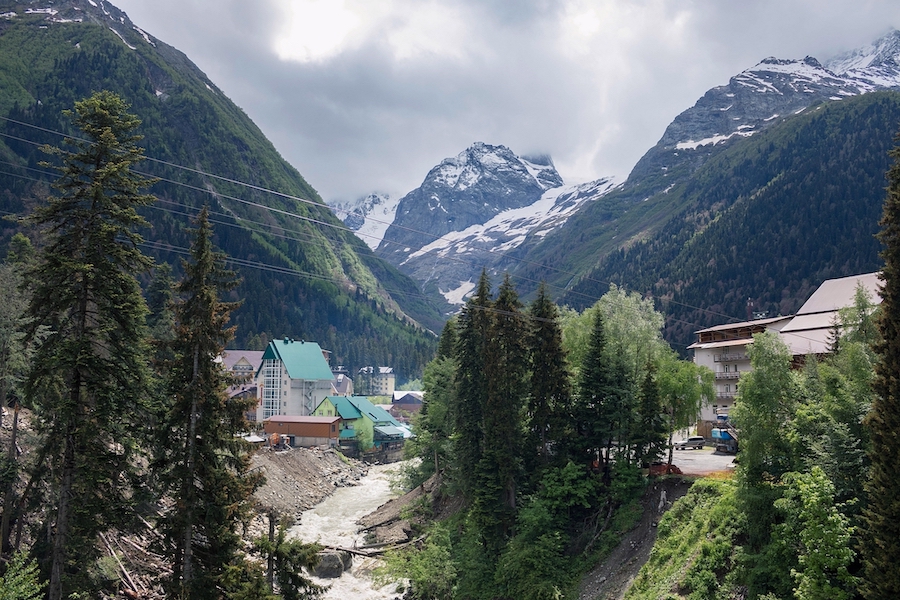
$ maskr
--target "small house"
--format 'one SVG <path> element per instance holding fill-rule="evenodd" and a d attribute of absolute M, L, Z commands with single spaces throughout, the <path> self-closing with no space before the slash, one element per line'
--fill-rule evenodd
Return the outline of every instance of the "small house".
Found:
<path fill-rule="evenodd" d="M 333 447 L 338 445 L 340 417 L 334 416 L 330 417 L 283 415 L 277 415 L 265 419 L 265 432 L 270 439 L 276 434 L 290 445 L 295 447 L 302 446 L 326 446 Z"/>
<path fill-rule="evenodd" d="M 364 451 L 372 449 L 391 449 L 402 447 L 404 435 L 399 422 L 386 411 L 372 404 L 365 396 L 332 396 L 324 399 L 314 411 L 315 416 L 326 417 L 339 416 L 341 421 L 339 437 L 341 441 L 354 444 Z"/>

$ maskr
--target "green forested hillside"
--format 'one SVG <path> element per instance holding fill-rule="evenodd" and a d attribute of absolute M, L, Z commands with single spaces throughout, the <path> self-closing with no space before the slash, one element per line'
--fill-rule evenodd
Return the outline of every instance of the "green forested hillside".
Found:
<path fill-rule="evenodd" d="M 314 340 L 334 352 L 334 362 L 353 368 L 367 364 L 393 365 L 401 379 L 416 377 L 435 349 L 434 336 L 424 330 L 440 327 L 441 318 L 411 280 L 373 255 L 365 244 L 343 228 L 312 187 L 279 154 L 249 118 L 180 52 L 133 29 L 112 6 L 104 5 L 110 16 L 88 3 L 62 3 L 55 21 L 46 14 L 25 14 L 25 3 L 0 1 L 0 13 L 16 12 L 17 16 L 0 20 L 0 118 L 0 162 L 0 211 L 19 216 L 49 191 L 46 182 L 54 177 L 38 164 L 46 158 L 37 144 L 59 145 L 63 140 L 57 132 L 72 133 L 62 112 L 95 90 L 108 89 L 123 96 L 141 121 L 142 143 L 150 160 L 139 165 L 142 172 L 161 178 L 152 190 L 159 202 L 144 212 L 153 227 L 144 233 L 149 254 L 178 268 L 188 241 L 189 217 L 209 202 L 218 245 L 232 258 L 244 282 L 232 295 L 245 301 L 232 318 L 238 327 L 236 345 L 281 336 Z M 9 221 L 0 225 L 0 244 L 8 240 L 17 225 Z M 74 9 L 84 22 L 59 22 Z"/>
<path fill-rule="evenodd" d="M 667 316 L 667 339 L 678 344 L 690 343 L 693 330 L 725 321 L 729 316 L 739 320 L 746 318 L 750 300 L 754 311 L 766 311 L 771 315 L 793 313 L 823 280 L 879 270 L 879 244 L 875 238 L 883 202 L 888 156 L 900 118 L 900 95 L 886 92 L 867 95 L 819 106 L 767 131 L 736 143 L 708 162 L 683 183 L 668 191 L 673 206 L 684 206 L 657 231 L 606 256 L 573 287 L 563 301 L 578 307 L 584 295 L 599 295 L 612 282 L 656 297 Z"/>

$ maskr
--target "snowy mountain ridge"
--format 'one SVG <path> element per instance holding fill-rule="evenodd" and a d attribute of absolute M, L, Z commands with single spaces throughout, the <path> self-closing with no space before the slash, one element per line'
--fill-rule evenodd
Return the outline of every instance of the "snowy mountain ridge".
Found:
<path fill-rule="evenodd" d="M 384 236 L 386 230 L 394 220 L 400 199 L 385 193 L 375 192 L 354 201 L 346 202 L 335 202 L 329 205 L 346 226 L 355 232 L 373 251 L 377 248 Z"/>
<path fill-rule="evenodd" d="M 893 30 L 871 44 L 859 49 L 836 56 L 823 64 L 809 55 L 802 59 L 781 59 L 770 57 L 732 77 L 727 85 L 712 88 L 691 108 L 680 114 L 667 129 L 656 149 L 661 150 L 694 150 L 710 144 L 715 145 L 738 136 L 746 137 L 767 127 L 772 121 L 801 112 L 816 102 L 831 101 L 885 89 L 900 89 L 900 32 Z"/>
<path fill-rule="evenodd" d="M 424 285 L 438 290 L 451 305 L 463 302 L 483 267 L 494 276 L 505 270 L 527 272 L 522 275 L 536 281 L 550 275 L 542 257 L 558 255 L 546 248 L 575 239 L 590 247 L 595 243 L 579 232 L 586 228 L 596 236 L 599 222 L 618 231 L 617 216 L 627 213 L 631 205 L 658 206 L 645 227 L 655 228 L 667 218 L 666 194 L 672 187 L 726 147 L 823 102 L 832 102 L 878 90 L 900 90 L 900 32 L 893 30 L 871 44 L 822 62 L 810 56 L 800 59 L 768 58 L 730 78 L 728 84 L 712 88 L 671 122 L 656 145 L 643 156 L 625 182 L 619 186 L 607 179 L 567 188 L 548 157 L 519 157 L 506 147 L 476 143 L 454 157 L 446 158 L 429 171 L 420 187 L 398 200 L 391 226 L 383 227 L 395 205 L 387 203 L 379 216 L 369 208 L 362 210 L 364 225 L 348 224 L 354 227 L 370 227 L 370 247 L 382 236 L 375 252 Z M 590 250 L 582 248 L 578 255 L 587 265 L 602 257 L 588 258 Z M 637 229 L 627 239 L 639 239 L 647 233 Z M 615 194 L 602 202 L 593 202 L 616 190 Z M 383 221 L 377 228 L 369 220 Z"/>
<path fill-rule="evenodd" d="M 475 224 L 462 231 L 449 233 L 413 252 L 401 264 L 401 268 L 410 268 L 412 272 L 422 274 L 430 268 L 429 278 L 436 277 L 435 266 L 441 265 L 443 274 L 438 284 L 438 290 L 451 305 L 464 303 L 467 294 L 473 290 L 482 265 L 492 264 L 491 272 L 502 271 L 512 267 L 515 260 L 508 255 L 528 240 L 529 236 L 539 239 L 561 225 L 587 201 L 595 199 L 614 189 L 615 183 L 610 177 L 599 180 L 572 186 L 562 186 L 549 189 L 533 204 L 504 211 L 482 224 Z M 417 268 L 420 264 L 424 269 Z"/>

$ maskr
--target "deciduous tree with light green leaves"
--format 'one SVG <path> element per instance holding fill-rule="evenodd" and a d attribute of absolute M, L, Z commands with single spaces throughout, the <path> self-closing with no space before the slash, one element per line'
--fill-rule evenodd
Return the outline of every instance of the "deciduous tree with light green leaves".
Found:
<path fill-rule="evenodd" d="M 0 578 L 0 600 L 39 600 L 43 598 L 43 592 L 46 585 L 40 579 L 38 565 L 34 560 L 29 559 L 25 552 L 20 551 L 15 553 L 10 561 L 6 566 L 6 571 Z"/>
<path fill-rule="evenodd" d="M 668 463 L 671 467 L 673 457 L 672 448 L 672 436 L 674 431 L 692 426 L 696 422 L 703 404 L 711 401 L 715 397 L 714 375 L 709 369 L 689 361 L 679 359 L 672 350 L 661 356 L 657 381 L 657 385 L 663 409 L 668 419 L 669 444 Z"/>
<path fill-rule="evenodd" d="M 798 568 L 792 570 L 791 574 L 797 586 L 794 590 L 796 600 L 846 600 L 853 597 L 857 580 L 850 574 L 848 569 L 855 555 L 851 545 L 852 528 L 847 518 L 839 512 L 834 500 L 834 486 L 821 468 L 815 466 L 807 473 L 787 473 L 784 478 L 785 490 L 783 496 L 775 502 L 775 507 L 785 515 L 785 522 L 777 526 L 773 537 L 798 555 Z"/>

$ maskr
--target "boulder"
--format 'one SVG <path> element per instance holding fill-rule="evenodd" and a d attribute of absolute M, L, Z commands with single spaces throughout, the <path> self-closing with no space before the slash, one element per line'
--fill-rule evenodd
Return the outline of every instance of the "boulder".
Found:
<path fill-rule="evenodd" d="M 350 554 L 343 552 L 328 550 L 319 553 L 319 562 L 314 571 L 314 575 L 321 578 L 339 578 L 347 568 L 345 565 L 345 558 L 341 555 Z M 347 559 L 347 563 L 351 562 Z"/>

